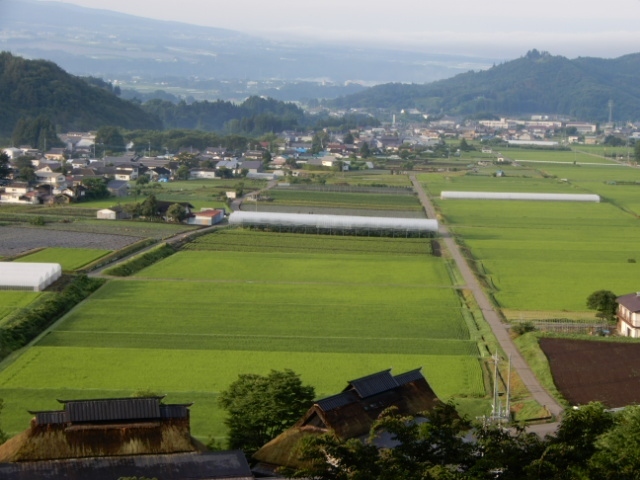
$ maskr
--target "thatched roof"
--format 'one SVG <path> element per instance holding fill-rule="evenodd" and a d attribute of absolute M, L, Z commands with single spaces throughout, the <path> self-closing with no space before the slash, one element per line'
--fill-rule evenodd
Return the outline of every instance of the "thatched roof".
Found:
<path fill-rule="evenodd" d="M 125 398 L 61 401 L 64 406 L 64 410 L 36 412 L 29 429 L 10 439 L 0 447 L 0 462 L 17 462 L 89 457 L 161 454 L 196 451 L 201 449 L 191 439 L 188 405 L 165 405 L 161 403 L 162 396 L 141 398 Z"/>
<path fill-rule="evenodd" d="M 330 432 L 343 440 L 364 436 L 368 433 L 373 423 L 384 410 L 390 407 L 396 407 L 399 414 L 415 416 L 422 412 L 432 409 L 439 401 L 437 397 L 418 368 L 417 369 L 400 375 L 394 376 L 387 370 L 354 380 L 348 382 L 348 386 L 340 393 L 317 401 L 295 425 L 265 445 L 254 454 L 253 458 L 264 464 L 292 467 L 300 466 L 295 457 L 296 444 L 302 438 L 308 435 L 316 435 Z"/>
<path fill-rule="evenodd" d="M 250 480 L 254 479 L 242 451 L 229 451 L 227 452 L 185 453 L 172 454 L 112 457 L 108 458 L 93 458 L 0 464 L 0 477 L 4 480 L 112 480 L 124 477 L 155 478 L 166 480 L 182 480 L 186 479 L 197 480 Z"/>

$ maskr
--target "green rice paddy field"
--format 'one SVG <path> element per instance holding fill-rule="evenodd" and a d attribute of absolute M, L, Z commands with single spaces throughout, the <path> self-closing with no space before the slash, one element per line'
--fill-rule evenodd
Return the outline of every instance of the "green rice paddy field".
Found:
<path fill-rule="evenodd" d="M 22 291 L 10 291 L 8 290 L 4 291 L 0 290 L 0 324 L 2 324 L 6 317 L 17 310 L 26 307 L 42 295 L 42 292 Z"/>
<path fill-rule="evenodd" d="M 18 262 L 59 263 L 64 271 L 71 271 L 76 270 L 106 255 L 111 252 L 110 250 L 73 248 L 46 248 L 35 253 L 21 257 L 15 261 Z"/>
<path fill-rule="evenodd" d="M 275 188 L 269 191 L 268 196 L 272 198 L 274 205 L 309 206 L 316 207 L 349 208 L 357 208 L 377 210 L 419 211 L 422 207 L 415 195 L 378 194 L 362 193 L 347 193 L 316 191 L 284 190 Z"/>
<path fill-rule="evenodd" d="M 130 278 L 112 280 L 63 319 L 56 328 L 16 358 L 6 361 L 0 374 L 0 398 L 4 398 L 3 427 L 13 434 L 27 427 L 30 416 L 26 410 L 59 408 L 55 399 L 128 395 L 140 389 L 168 394 L 166 402 L 196 401 L 191 409 L 193 434 L 201 438 L 224 436 L 223 413 L 216 404 L 216 395 L 242 373 L 267 373 L 272 369 L 292 368 L 323 397 L 341 391 L 349 380 L 391 367 L 396 374 L 419 366 L 441 399 L 460 398 L 474 415 L 487 407 L 476 332 L 469 330 L 464 311 L 443 259 L 429 255 L 429 239 L 371 239 L 283 234 L 280 249 L 272 244 L 270 253 L 237 251 L 236 244 L 258 243 L 266 233 L 225 230 L 198 240 L 200 245 L 227 244 L 227 250 L 191 249 L 176 254 Z M 332 249 L 310 254 L 306 250 L 324 238 Z M 298 252 L 287 246 L 295 244 L 303 251 Z M 424 242 L 416 252 L 416 242 Z"/>
<path fill-rule="evenodd" d="M 513 153 L 512 158 L 541 156 L 546 161 L 561 161 L 566 163 L 511 167 L 506 177 L 498 178 L 489 176 L 444 174 L 421 175 L 420 179 L 433 196 L 444 220 L 467 247 L 495 288 L 494 295 L 500 305 L 514 319 L 533 311 L 540 317 L 584 317 L 586 297 L 595 290 L 606 289 L 621 294 L 637 291 L 640 274 L 640 246 L 637 241 L 640 234 L 640 186 L 632 183 L 640 180 L 640 169 L 617 165 L 572 165 L 574 152 L 523 152 Z M 475 200 L 441 200 L 437 198 L 442 190 L 562 193 L 593 193 L 601 195 L 602 203 L 540 202 Z M 602 158 L 577 153 L 578 162 L 590 157 L 595 162 L 612 163 Z"/>

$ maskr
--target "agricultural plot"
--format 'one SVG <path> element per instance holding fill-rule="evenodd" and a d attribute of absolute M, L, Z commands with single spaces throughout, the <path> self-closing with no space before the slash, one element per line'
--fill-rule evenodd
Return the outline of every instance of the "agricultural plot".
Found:
<path fill-rule="evenodd" d="M 393 175 L 380 171 L 375 172 L 367 171 L 355 171 L 351 172 L 344 172 L 337 175 L 330 176 L 327 180 L 327 184 L 338 184 L 342 185 L 346 184 L 354 186 L 403 186 L 410 187 L 411 183 L 406 175 Z"/>
<path fill-rule="evenodd" d="M 253 232 L 216 234 L 216 238 L 229 239 L 225 251 L 195 250 L 180 252 L 128 279 L 112 280 L 71 313 L 37 344 L 0 372 L 0 398 L 12 396 L 35 403 L 35 408 L 55 408 L 54 398 L 69 397 L 59 386 L 63 384 L 69 393 L 84 392 L 83 397 L 107 396 L 144 389 L 168 394 L 168 401 L 196 401 L 192 409 L 194 435 L 224 437 L 222 413 L 215 403 L 216 395 L 241 373 L 267 373 L 272 369 L 290 368 L 301 374 L 303 381 L 314 385 L 319 397 L 339 392 L 351 379 L 391 367 L 397 373 L 422 366 L 425 375 L 441 399 L 465 397 L 487 406 L 477 341 L 465 324 L 465 313 L 442 260 L 423 253 L 429 246 L 416 247 L 415 242 L 388 242 L 394 239 L 338 240 L 326 236 L 331 249 L 308 254 L 320 240 L 314 236 L 282 235 L 282 245 L 298 244 L 303 253 L 270 245 L 271 253 L 235 251 L 234 236 L 242 241 L 260 243 L 266 234 Z M 21 402 L 9 401 L 2 421 L 10 432 L 24 428 L 27 415 L 15 408 Z M 408 249 L 398 256 L 387 253 L 403 247 Z"/>
<path fill-rule="evenodd" d="M 118 250 L 139 240 L 136 236 L 101 233 L 55 230 L 39 227 L 24 227 L 2 226 L 0 230 L 0 256 L 15 256 L 33 249 L 48 247 L 77 248 L 84 248 L 106 250 Z"/>
<path fill-rule="evenodd" d="M 624 343 L 608 341 L 597 341 L 557 338 L 540 338 L 540 346 L 547 357 L 556 386 L 570 405 L 582 405 L 596 401 L 601 402 L 610 409 L 640 404 L 640 384 L 637 379 L 640 362 L 640 343 Z"/>
<path fill-rule="evenodd" d="M 586 297 L 595 290 L 604 289 L 622 293 L 636 290 L 639 271 L 640 251 L 635 240 L 640 232 L 636 217 L 627 213 L 635 207 L 631 194 L 612 192 L 618 186 L 609 184 L 602 180 L 602 172 L 620 177 L 622 170 L 597 167 L 553 167 L 553 171 L 560 174 L 569 170 L 580 174 L 573 177 L 567 175 L 568 181 L 559 183 L 557 178 L 535 180 L 503 178 L 481 179 L 467 175 L 448 179 L 442 176 L 422 176 L 433 195 L 445 185 L 457 181 L 456 189 L 481 190 L 491 182 L 505 180 L 521 186 L 528 191 L 549 192 L 548 186 L 553 184 L 555 192 L 566 193 L 556 188 L 572 189 L 570 193 L 591 193 L 604 194 L 604 202 L 599 204 L 474 201 L 436 201 L 446 221 L 469 249 L 481 272 L 487 279 L 497 301 L 510 317 L 530 318 L 529 313 L 535 312 L 536 318 L 552 317 L 559 318 L 576 316 L 582 318 L 586 309 Z M 639 175 L 634 170 L 626 168 L 631 177 Z"/>
<path fill-rule="evenodd" d="M 26 307 L 42 295 L 42 292 L 18 291 L 0 291 L 0 324 L 2 324 L 4 319 L 17 310 Z"/>
<path fill-rule="evenodd" d="M 36 253 L 24 256 L 16 260 L 18 262 L 56 263 L 61 264 L 63 270 L 68 271 L 76 270 L 106 255 L 112 251 L 108 250 L 81 248 L 46 248 Z"/>
<path fill-rule="evenodd" d="M 392 238 L 334 235 L 336 236 L 323 235 L 282 233 L 275 235 L 270 232 L 253 231 L 239 228 L 233 229 L 229 228 L 198 237 L 185 246 L 185 250 L 214 251 L 254 252 L 271 252 L 276 251 L 286 253 L 347 253 L 351 254 L 362 253 L 366 254 L 407 255 L 427 255 L 432 252 L 430 242 L 425 242 L 424 238 Z"/>
<path fill-rule="evenodd" d="M 269 204 L 278 205 L 285 205 L 303 207 L 321 207 L 380 210 L 409 211 L 420 211 L 421 207 L 415 195 L 371 194 L 367 193 L 346 193 L 311 191 L 272 189 L 268 194 L 273 201 Z"/>

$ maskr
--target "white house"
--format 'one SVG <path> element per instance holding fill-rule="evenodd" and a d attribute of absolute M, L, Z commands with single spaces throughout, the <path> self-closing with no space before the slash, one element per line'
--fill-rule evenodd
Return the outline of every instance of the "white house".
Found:
<path fill-rule="evenodd" d="M 47 185 L 51 186 L 53 193 L 60 193 L 67 187 L 66 183 L 66 179 L 63 173 L 55 172 L 48 166 L 35 171 L 36 181 L 41 185 Z"/>
<path fill-rule="evenodd" d="M 617 316 L 617 331 L 619 335 L 636 338 L 640 338 L 640 292 L 636 292 L 617 297 L 618 306 L 616 314 Z"/>

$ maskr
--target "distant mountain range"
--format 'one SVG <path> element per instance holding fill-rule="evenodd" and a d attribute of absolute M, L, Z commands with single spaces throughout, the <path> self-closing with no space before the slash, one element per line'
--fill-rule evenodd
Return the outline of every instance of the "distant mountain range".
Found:
<path fill-rule="evenodd" d="M 1 0 L 0 5 L 0 49 L 28 58 L 51 60 L 75 75 L 90 75 L 112 80 L 127 77 L 159 78 L 240 79 L 251 82 L 272 79 L 283 81 L 326 80 L 340 84 L 357 81 L 368 85 L 386 82 L 425 82 L 450 77 L 462 71 L 487 68 L 495 62 L 496 58 L 481 58 L 408 51 L 354 48 L 296 42 L 275 42 L 229 30 L 147 19 L 113 12 L 86 8 L 59 2 L 37 2 L 33 0 Z"/>
<path fill-rule="evenodd" d="M 578 58 L 573 60 L 532 50 L 521 58 L 498 65 L 483 71 L 460 74 L 452 78 L 423 85 L 394 83 L 375 86 L 362 92 L 340 98 L 327 103 L 340 108 L 384 108 L 394 110 L 416 108 L 425 113 L 473 116 L 496 115 L 555 114 L 593 121 L 607 121 L 609 116 L 609 102 L 612 101 L 613 120 L 617 122 L 640 120 L 640 54 L 632 54 L 614 59 Z"/>

